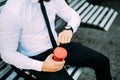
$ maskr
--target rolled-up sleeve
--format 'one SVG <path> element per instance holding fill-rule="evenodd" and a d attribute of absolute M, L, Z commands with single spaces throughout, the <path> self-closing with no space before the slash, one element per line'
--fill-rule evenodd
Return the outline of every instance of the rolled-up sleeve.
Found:
<path fill-rule="evenodd" d="M 18 45 L 20 36 L 21 26 L 21 22 L 19 18 L 13 13 L 9 10 L 5 9 L 5 11 L 4 9 L 0 15 L 0 53 L 1 57 L 5 62 L 13 65 L 19 68 L 24 69 L 30 69 L 34 70 L 41 71 L 42 64 L 43 62 L 32 59 L 26 56 L 21 53 L 17 52 Z"/>
<path fill-rule="evenodd" d="M 81 19 L 78 13 L 75 11 L 70 7 L 69 7 L 65 1 L 66 0 L 56 0 L 56 4 L 58 12 L 57 11 L 57 15 L 63 19 L 68 23 L 66 24 L 72 27 L 74 32 L 76 32 L 76 31 L 80 25 Z"/>

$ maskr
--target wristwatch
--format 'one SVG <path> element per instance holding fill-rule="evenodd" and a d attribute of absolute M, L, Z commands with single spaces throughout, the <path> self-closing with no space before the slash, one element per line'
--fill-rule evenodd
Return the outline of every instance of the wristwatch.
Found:
<path fill-rule="evenodd" d="M 68 25 L 63 29 L 67 30 L 71 30 L 73 33 L 73 28 L 70 26 Z"/>

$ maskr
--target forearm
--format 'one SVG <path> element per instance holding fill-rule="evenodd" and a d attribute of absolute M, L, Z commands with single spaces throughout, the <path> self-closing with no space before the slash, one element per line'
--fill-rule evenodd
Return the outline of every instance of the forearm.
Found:
<path fill-rule="evenodd" d="M 74 34 L 80 25 L 81 21 L 81 19 L 79 15 L 75 13 L 74 16 L 73 16 L 67 21 L 67 25 L 71 26 L 73 30 L 73 32 Z"/>
<path fill-rule="evenodd" d="M 56 1 L 56 6 L 58 10 L 58 11 L 57 15 L 63 19 L 67 22 L 67 25 L 71 26 L 73 28 L 73 32 L 77 32 L 76 31 L 80 25 L 81 19 L 78 13 L 72 9 L 72 8 L 68 6 L 64 0 L 59 0 L 61 1 Z"/>
<path fill-rule="evenodd" d="M 3 60 L 4 61 L 7 63 L 11 64 L 18 68 L 23 69 L 30 69 L 34 70 L 41 71 L 42 64 L 43 62 L 35 60 L 32 59 L 18 52 L 4 51 L 5 52 L 1 51 L 1 57 Z"/>

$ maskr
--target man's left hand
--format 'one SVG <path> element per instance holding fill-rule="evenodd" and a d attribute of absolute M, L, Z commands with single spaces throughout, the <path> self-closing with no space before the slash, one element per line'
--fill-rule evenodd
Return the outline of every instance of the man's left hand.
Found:
<path fill-rule="evenodd" d="M 57 43 L 58 45 L 63 44 L 69 43 L 71 41 L 73 34 L 74 33 L 70 30 L 63 30 L 63 31 L 59 33 Z"/>

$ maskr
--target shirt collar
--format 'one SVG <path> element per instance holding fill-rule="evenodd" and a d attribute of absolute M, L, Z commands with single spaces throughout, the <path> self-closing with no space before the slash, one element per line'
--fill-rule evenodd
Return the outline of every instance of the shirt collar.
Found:
<path fill-rule="evenodd" d="M 40 0 L 31 0 L 31 2 L 36 3 Z"/>

